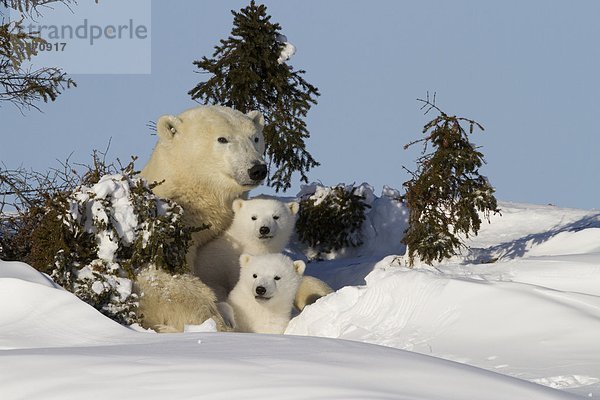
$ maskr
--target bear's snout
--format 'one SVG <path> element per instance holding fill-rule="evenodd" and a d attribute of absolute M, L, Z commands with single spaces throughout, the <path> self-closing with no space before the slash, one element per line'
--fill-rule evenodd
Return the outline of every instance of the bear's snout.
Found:
<path fill-rule="evenodd" d="M 270 228 L 266 226 L 261 226 L 259 230 L 260 235 L 268 235 L 270 232 Z"/>
<path fill-rule="evenodd" d="M 264 296 L 266 293 L 266 288 L 262 286 L 257 286 L 255 290 L 257 295 L 262 296 Z"/>
<path fill-rule="evenodd" d="M 267 168 L 265 164 L 258 164 L 248 169 L 248 174 L 250 178 L 254 181 L 261 181 L 265 179 L 267 175 Z"/>

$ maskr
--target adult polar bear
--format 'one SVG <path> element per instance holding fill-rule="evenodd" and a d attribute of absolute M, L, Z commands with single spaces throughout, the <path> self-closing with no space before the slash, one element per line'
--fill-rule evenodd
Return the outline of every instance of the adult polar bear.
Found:
<path fill-rule="evenodd" d="M 149 182 L 163 182 L 153 190 L 160 197 L 172 199 L 184 208 L 184 222 L 189 226 L 201 226 L 208 223 L 210 228 L 194 233 L 192 247 L 188 254 L 188 263 L 192 265 L 195 246 L 204 244 L 226 230 L 233 219 L 232 202 L 262 182 L 268 173 L 263 157 L 265 146 L 262 131 L 264 124 L 263 116 L 257 111 L 252 111 L 247 114 L 222 106 L 198 106 L 176 116 L 170 115 L 162 116 L 157 123 L 158 140 L 150 159 L 140 174 Z M 165 332 L 183 330 L 185 324 L 198 324 L 212 317 L 223 330 L 223 322 L 216 308 L 216 298 L 212 290 L 192 275 L 174 277 L 160 270 L 146 269 L 137 276 L 136 283 L 140 298 L 139 312 L 144 316 L 144 326 Z"/>
<path fill-rule="evenodd" d="M 232 222 L 234 214 L 232 206 L 234 200 L 243 197 L 265 179 L 267 170 L 263 157 L 265 146 L 262 130 L 264 126 L 263 116 L 257 111 L 251 111 L 247 115 L 227 107 L 215 106 L 199 106 L 184 112 L 177 116 L 169 115 L 161 117 L 157 122 L 158 142 L 148 163 L 140 174 L 149 182 L 164 182 L 153 189 L 159 197 L 172 199 L 184 208 L 185 223 L 190 226 L 209 224 L 211 228 L 194 233 L 192 246 L 188 254 L 188 264 L 193 265 L 196 246 L 201 246 L 224 232 Z M 190 275 L 174 277 L 160 270 L 145 270 L 137 276 L 137 290 L 141 294 L 139 311 L 144 315 L 144 325 L 162 331 L 181 331 L 185 324 L 199 324 L 212 316 L 223 329 L 223 321 L 216 307 L 215 293 L 199 279 Z M 299 292 L 305 299 L 296 300 L 301 304 L 310 303 L 310 298 L 322 291 L 314 279 L 304 281 Z"/>
<path fill-rule="evenodd" d="M 217 236 L 230 226 L 233 218 L 232 205 L 233 201 L 259 185 L 266 178 L 267 168 L 263 157 L 265 146 L 262 131 L 264 124 L 263 116 L 257 111 L 252 111 L 246 115 L 230 108 L 219 106 L 198 106 L 184 112 L 177 116 L 169 115 L 163 116 L 157 121 L 158 142 L 148 163 L 140 174 L 149 182 L 158 181 L 163 183 L 155 187 L 154 191 L 159 197 L 172 199 L 183 207 L 185 223 L 190 226 L 199 226 L 209 224 L 210 228 L 193 234 L 195 243 L 200 245 Z"/>

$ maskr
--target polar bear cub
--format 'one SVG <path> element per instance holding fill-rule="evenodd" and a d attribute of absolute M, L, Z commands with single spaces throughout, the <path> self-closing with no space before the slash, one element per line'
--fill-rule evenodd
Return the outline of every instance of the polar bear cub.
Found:
<path fill-rule="evenodd" d="M 234 218 L 232 224 L 224 234 L 203 246 L 198 247 L 193 267 L 193 274 L 213 289 L 219 302 L 223 302 L 238 281 L 240 268 L 239 260 L 241 254 L 261 255 L 272 253 L 280 253 L 286 246 L 292 234 L 295 223 L 295 217 L 299 208 L 299 204 L 295 202 L 285 203 L 271 198 L 255 198 L 250 200 L 236 199 L 233 203 Z"/>
<path fill-rule="evenodd" d="M 238 332 L 245 332 L 282 334 L 290 321 L 294 298 L 302 279 L 306 264 L 301 260 L 293 261 L 287 256 L 280 254 L 269 254 L 258 256 L 243 254 L 239 258 L 240 266 L 240 274 L 239 281 L 228 296 L 227 303 L 232 307 L 234 323 L 234 330 Z"/>

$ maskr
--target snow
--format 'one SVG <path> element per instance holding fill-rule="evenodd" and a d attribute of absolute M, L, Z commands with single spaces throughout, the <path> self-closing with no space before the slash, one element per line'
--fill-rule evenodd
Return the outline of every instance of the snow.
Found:
<path fill-rule="evenodd" d="M 61 288 L 51 280 L 51 278 L 46 275 L 39 272 L 27 264 L 20 262 L 5 262 L 0 260 L 0 279 L 7 278 L 18 279 L 24 281 L 38 284 L 54 288 Z"/>
<path fill-rule="evenodd" d="M 268 335 L 199 333 L 163 334 L 140 333 L 117 324 L 107 319 L 66 291 L 16 278 L 0 278 L 0 304 L 12 303 L 11 307 L 4 306 L 0 318 L 0 385 L 4 399 L 39 398 L 47 399 L 164 398 L 195 398 L 228 399 L 232 398 L 293 399 L 301 398 L 438 399 L 472 398 L 553 399 L 570 398 L 562 393 L 534 384 L 479 369 L 409 352 L 361 343 L 308 337 Z"/>
<path fill-rule="evenodd" d="M 393 257 L 376 264 L 375 269 L 366 277 L 366 287 L 347 287 L 306 310 L 288 326 L 287 333 L 300 334 L 357 340 L 404 349 L 469 364 L 531 381 L 551 378 L 555 376 L 579 376 L 598 384 L 600 375 L 600 360 L 589 359 L 591 355 L 600 356 L 600 297 L 586 294 L 560 291 L 533 284 L 485 279 L 481 276 L 461 276 L 428 269 L 412 270 L 395 266 Z M 595 274 L 600 276 L 600 266 L 596 266 Z M 600 386 L 596 385 L 593 391 L 599 393 Z"/>
<path fill-rule="evenodd" d="M 438 265 L 407 268 L 399 235 L 405 228 L 407 213 L 394 190 L 386 187 L 380 197 L 372 195 L 363 231 L 364 247 L 335 254 L 332 260 L 308 263 L 308 273 L 323 278 L 338 291 L 310 306 L 292 320 L 285 335 L 214 333 L 214 320 L 199 326 L 188 326 L 183 334 L 160 334 L 124 327 L 110 320 L 26 264 L 0 261 L 0 395 L 1 399 L 205 398 L 318 399 L 540 399 L 593 398 L 600 394 L 600 212 L 501 202 L 502 215 L 492 216 L 492 224 L 483 223 L 480 234 L 467 242 L 472 249 Z"/>
<path fill-rule="evenodd" d="M 282 34 L 278 34 L 276 38 L 277 42 L 281 43 L 284 45 L 277 60 L 279 64 L 281 64 L 287 61 L 294 55 L 296 51 L 296 47 L 291 43 L 287 41 L 287 37 Z"/>
<path fill-rule="evenodd" d="M 344 259 L 368 256 L 381 258 L 389 254 L 401 254 L 405 253 L 405 247 L 399 240 L 403 235 L 408 226 L 408 209 L 398 200 L 400 195 L 398 191 L 388 187 L 384 187 L 380 197 L 375 196 L 372 186 L 366 183 L 359 185 L 342 185 L 347 192 L 355 190 L 354 194 L 364 197 L 363 202 L 369 206 L 365 211 L 365 219 L 361 233 L 361 238 L 363 245 L 359 248 L 349 248 L 333 251 L 328 255 L 321 255 L 327 258 L 340 260 Z M 320 184 L 313 183 L 308 185 L 303 185 L 297 197 L 303 199 L 308 198 L 314 201 L 315 206 L 321 204 L 333 191 L 331 187 L 326 187 Z M 303 252 L 313 259 L 314 253 L 313 249 L 304 249 L 300 246 L 292 246 L 296 252 Z M 350 284 L 344 281 L 343 284 L 334 284 L 335 288 Z M 327 281 L 335 279 L 331 276 Z"/>
<path fill-rule="evenodd" d="M 96 228 L 92 223 L 96 221 L 106 224 L 112 223 L 118 237 L 114 237 L 113 233 L 107 229 L 98 233 L 99 240 L 98 247 L 98 256 L 102 259 L 109 261 L 114 261 L 115 253 L 118 248 L 118 243 L 120 239 L 126 244 L 131 244 L 135 237 L 135 232 L 138 225 L 138 221 L 130 200 L 130 189 L 128 180 L 123 178 L 123 175 L 105 175 L 95 184 L 90 187 L 82 187 L 70 203 L 71 216 L 76 222 L 81 220 L 78 203 L 86 205 L 85 216 L 84 220 L 86 231 L 90 233 L 96 233 Z M 106 202 L 112 212 L 110 217 L 106 214 Z"/>
<path fill-rule="evenodd" d="M 9 355 L 5 350 L 18 349 L 82 346 L 110 343 L 134 335 L 132 331 L 105 317 L 71 293 L 36 279 L 22 279 L 25 274 L 32 275 L 35 271 L 30 267 L 20 264 L 0 261 L 0 271 L 13 270 L 16 274 L 3 274 L 0 280 L 0 302 L 1 306 L 0 321 L 0 358 Z M 1 380 L 5 379 L 5 371 L 10 364 L 0 362 Z M 26 374 L 27 368 L 20 372 Z"/>
<path fill-rule="evenodd" d="M 404 349 L 467 364 L 585 396 L 600 395 L 600 256 L 600 212 L 562 209 L 556 207 L 501 203 L 502 215 L 493 216 L 491 225 L 483 224 L 481 234 L 469 242 L 472 250 L 434 267 L 422 266 L 412 269 L 406 267 L 404 256 L 389 256 L 378 262 L 368 257 L 354 258 L 354 275 L 343 273 L 347 267 L 339 260 L 323 262 L 311 266 L 310 272 L 325 279 L 337 274 L 347 276 L 343 282 L 334 282 L 336 288 L 346 286 L 308 308 L 291 322 L 286 333 L 353 340 Z M 495 263 L 472 263 L 476 260 L 495 260 Z M 362 251 L 367 255 L 373 251 L 367 248 Z"/>
<path fill-rule="evenodd" d="M 0 379 L 4 398 L 85 399 L 119 398 L 124 399 L 183 398 L 232 399 L 237 398 L 284 399 L 452 399 L 461 398 L 512 399 L 566 399 L 570 397 L 561 392 L 478 369 L 404 351 L 357 343 L 315 338 L 234 334 L 191 334 L 157 335 L 138 333 L 136 341 L 117 344 L 62 348 L 45 348 L 6 351 L 1 354 Z"/>
<path fill-rule="evenodd" d="M 101 309 L 104 314 L 121 322 L 133 323 L 137 321 L 134 310 L 138 303 L 138 295 L 132 292 L 133 282 L 128 278 L 135 268 L 140 269 L 155 261 L 156 250 L 144 253 L 149 242 L 153 240 L 153 235 L 172 229 L 172 225 L 178 226 L 182 217 L 181 208 L 172 202 L 157 198 L 151 191 L 148 185 L 139 177 L 123 170 L 123 174 L 103 175 L 96 184 L 78 186 L 67 198 L 67 210 L 62 211 L 58 217 L 65 225 L 70 236 L 82 239 L 79 244 L 88 248 L 89 255 L 75 261 L 70 258 L 68 252 L 64 252 L 55 262 L 55 267 L 51 275 L 59 283 L 95 307 Z M 81 236 L 82 232 L 93 235 L 96 246 L 86 241 L 89 236 Z M 155 212 L 160 215 L 161 219 L 151 219 Z M 131 265 L 130 259 L 136 259 L 135 265 Z"/>

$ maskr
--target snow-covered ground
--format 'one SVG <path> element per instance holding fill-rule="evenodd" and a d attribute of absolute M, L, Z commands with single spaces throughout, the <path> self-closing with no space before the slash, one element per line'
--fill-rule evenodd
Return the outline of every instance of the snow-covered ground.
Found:
<path fill-rule="evenodd" d="M 501 202 L 502 216 L 493 216 L 491 225 L 484 224 L 479 236 L 469 241 L 471 251 L 434 267 L 405 268 L 398 235 L 405 227 L 406 210 L 394 200 L 394 194 L 388 190 L 380 197 L 373 197 L 364 233 L 365 245 L 327 261 L 309 263 L 308 272 L 329 282 L 338 291 L 307 308 L 291 322 L 285 335 L 267 335 L 212 333 L 155 334 L 128 329 L 111 321 L 25 264 L 0 262 L 0 399 L 206 398 L 211 399 L 251 398 L 272 399 L 556 399 L 600 396 L 600 212 Z"/>
<path fill-rule="evenodd" d="M 600 212 L 521 204 L 501 203 L 502 215 L 493 216 L 491 225 L 484 224 L 478 237 L 468 241 L 471 249 L 461 256 L 432 267 L 407 268 L 403 257 L 389 256 L 380 261 L 370 253 L 367 257 L 323 262 L 311 265 L 310 273 L 331 280 L 336 287 L 344 287 L 308 308 L 289 325 L 287 333 L 354 340 L 408 350 L 475 366 L 585 396 L 600 396 Z M 332 279 L 336 274 L 343 282 Z"/>

